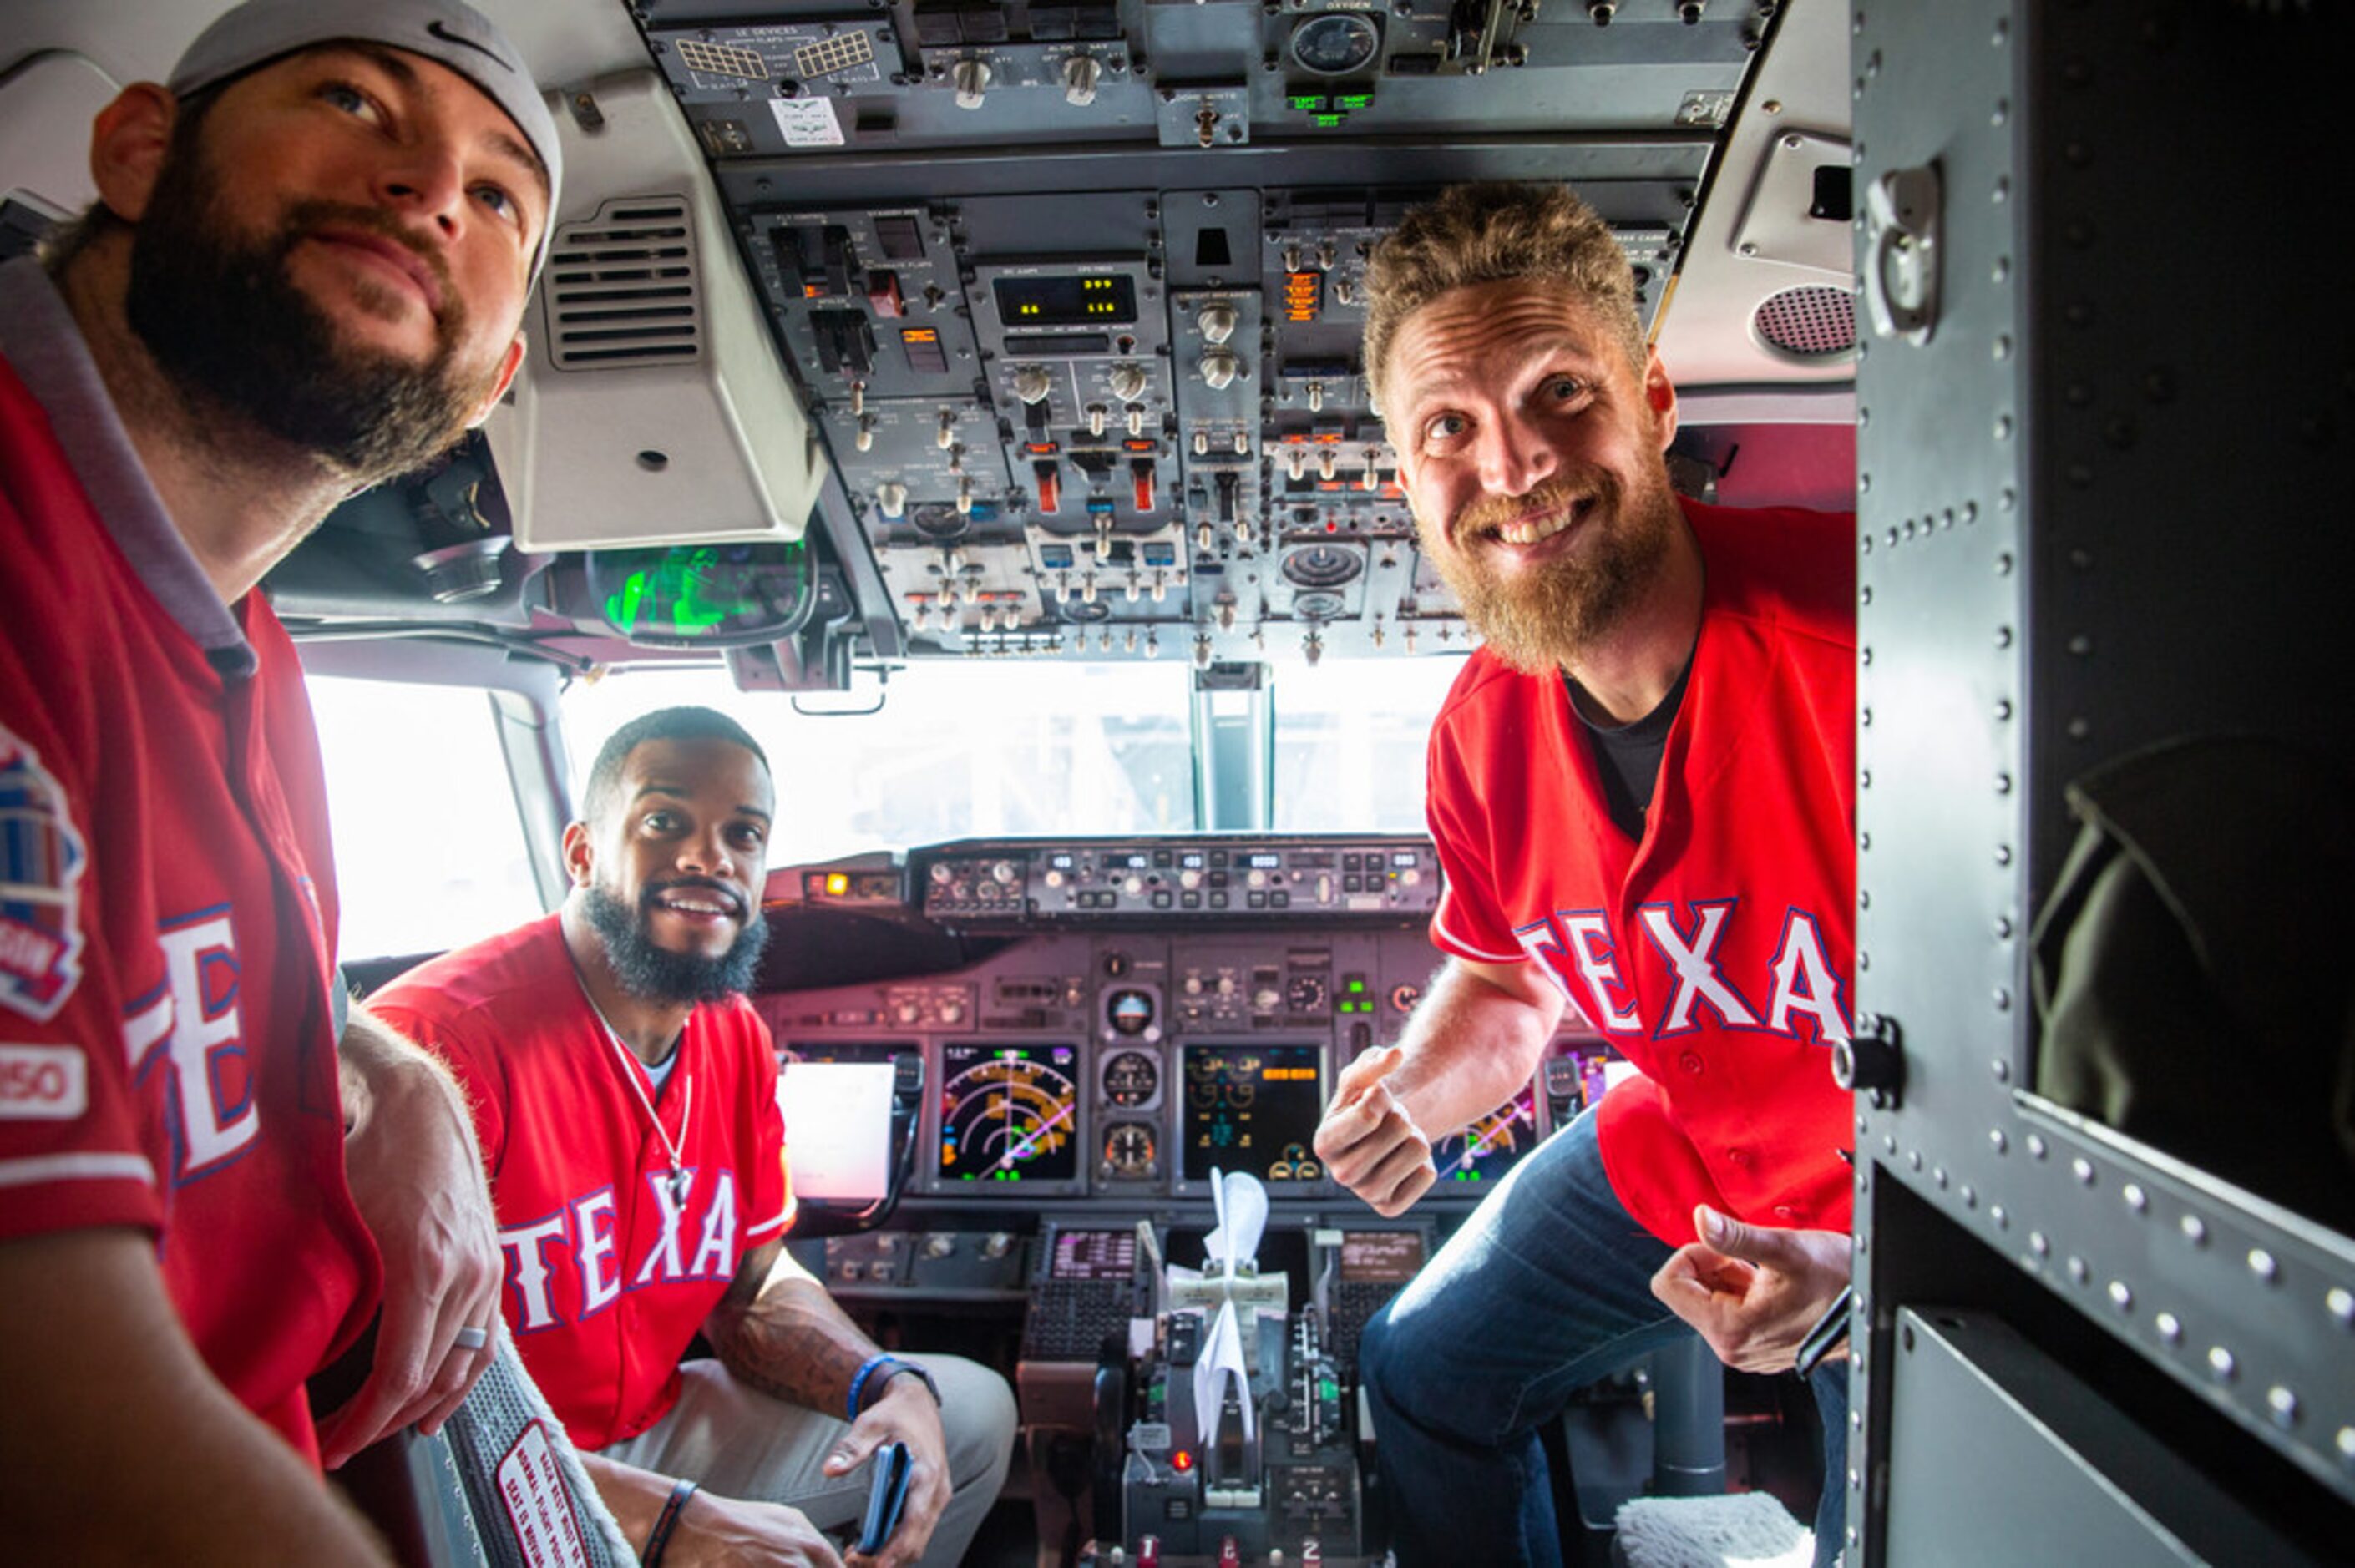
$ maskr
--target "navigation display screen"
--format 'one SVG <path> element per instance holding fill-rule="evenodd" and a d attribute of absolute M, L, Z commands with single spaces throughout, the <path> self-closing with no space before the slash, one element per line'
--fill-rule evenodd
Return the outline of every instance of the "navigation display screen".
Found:
<path fill-rule="evenodd" d="M 1207 1182 L 1213 1169 L 1244 1171 L 1270 1184 L 1320 1181 L 1325 1173 L 1310 1145 L 1324 1107 L 1320 1047 L 1307 1044 L 1186 1045 L 1182 1053 L 1186 1096 L 1182 1136 L 1184 1180 Z"/>
<path fill-rule="evenodd" d="M 944 1047 L 937 1172 L 942 1179 L 966 1181 L 1071 1181 L 1078 1175 L 1076 1049 L 1069 1045 L 996 1046 L 954 1043 Z"/>

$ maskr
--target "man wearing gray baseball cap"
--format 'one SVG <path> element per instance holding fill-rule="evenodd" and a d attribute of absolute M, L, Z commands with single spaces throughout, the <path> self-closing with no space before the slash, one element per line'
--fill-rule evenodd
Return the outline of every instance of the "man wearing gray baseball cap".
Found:
<path fill-rule="evenodd" d="M 200 35 L 164 85 L 133 84 L 97 116 L 91 150 L 99 202 L 42 252 L 0 268 L 0 1523 L 12 1559 L 342 1563 L 379 1559 L 382 1549 L 317 1475 L 389 1430 L 445 1418 L 486 1363 L 499 1323 L 500 1255 L 468 1114 L 442 1068 L 342 1000 L 334 965 L 337 907 L 318 750 L 294 649 L 254 585 L 344 497 L 432 460 L 487 415 L 520 364 L 522 311 L 545 245 L 559 168 L 556 129 L 519 55 L 483 17 L 455 0 L 250 0 Z M 374 1365 L 350 1404 L 314 1428 L 304 1383 L 378 1321 Z"/>

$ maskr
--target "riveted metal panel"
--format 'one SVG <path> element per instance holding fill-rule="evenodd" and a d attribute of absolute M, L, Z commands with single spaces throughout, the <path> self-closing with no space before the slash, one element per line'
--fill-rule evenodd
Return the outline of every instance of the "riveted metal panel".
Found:
<path fill-rule="evenodd" d="M 1895 170 L 1932 169 L 1942 191 L 1934 253 L 1940 307 L 1924 340 L 1877 334 L 1861 322 L 1859 379 L 1859 1008 L 1899 1024 L 1906 1075 L 1900 1104 L 1876 1112 L 1859 1098 L 1859 1279 L 1869 1305 L 1874 1297 L 1870 1182 L 1895 1179 L 1958 1203 L 1971 1179 L 1957 1173 L 1962 1130 L 2009 1113 L 2004 1087 L 2020 1075 L 2028 899 L 2022 694 L 2029 651 L 2023 609 L 2024 355 L 2019 219 L 2030 177 L 2016 134 L 2021 60 L 2007 4 L 1862 6 L 1850 45 L 1860 213 L 1870 183 Z M 1852 1466 L 1849 1528 L 1870 1540 L 1864 1465 Z M 1874 1412 L 1870 1358 L 1859 1358 L 1852 1397 L 1858 1412 Z M 1881 1423 L 1870 1416 L 1855 1453 L 1887 1447 Z M 1859 228 L 1859 267 L 1874 265 Z"/>
<path fill-rule="evenodd" d="M 1892 1542 L 1888 1561 L 1903 1568 L 2041 1562 L 2090 1563 L 2303 1563 L 2313 1560 L 2146 1433 L 2062 1364 L 1987 1314 L 1933 1308 L 1899 1313 L 1891 1375 L 1900 1397 L 1889 1507 Z"/>
<path fill-rule="evenodd" d="M 1891 172 L 1933 167 L 1940 182 L 1939 305 L 1925 341 L 1867 334 L 1859 374 L 1859 1009 L 1898 1022 L 1907 1076 L 1899 1103 L 1859 1106 L 1859 1287 L 1880 1328 L 1859 1374 L 1850 1518 L 1872 1561 L 1902 1556 L 1884 1502 L 1892 1395 L 1868 1374 L 1888 1358 L 1902 1238 L 1870 1234 L 1873 1183 L 1898 1181 L 2120 1342 L 2345 1501 L 2355 1499 L 2355 1244 L 2198 1169 L 2034 1099 L 2025 933 L 2073 834 L 2062 790 L 2086 769 L 2176 735 L 2261 731 L 2348 759 L 2355 751 L 2355 649 L 2340 627 L 2346 546 L 2329 514 L 2355 376 L 2355 315 L 2322 288 L 2248 281 L 2251 226 L 2347 209 L 2351 175 L 2344 159 L 2314 160 L 2305 119 L 2350 54 L 2343 8 L 2155 4 L 1863 5 L 1853 16 L 1859 197 Z M 2218 1092 L 2237 1092 L 2220 1056 Z"/>

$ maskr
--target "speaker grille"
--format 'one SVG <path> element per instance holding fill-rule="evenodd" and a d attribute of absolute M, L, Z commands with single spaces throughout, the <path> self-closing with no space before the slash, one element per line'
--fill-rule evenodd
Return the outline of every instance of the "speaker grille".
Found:
<path fill-rule="evenodd" d="M 552 362 L 559 368 L 582 369 L 693 361 L 701 353 L 701 313 L 691 216 L 684 198 L 626 198 L 606 205 L 592 220 L 562 228 L 551 247 L 545 287 Z"/>
<path fill-rule="evenodd" d="M 1849 354 L 1855 345 L 1854 295 L 1845 288 L 1817 285 L 1794 288 L 1774 294 L 1760 305 L 1754 315 L 1754 327 L 1763 342 L 1788 355 L 1803 358 L 1828 358 Z"/>

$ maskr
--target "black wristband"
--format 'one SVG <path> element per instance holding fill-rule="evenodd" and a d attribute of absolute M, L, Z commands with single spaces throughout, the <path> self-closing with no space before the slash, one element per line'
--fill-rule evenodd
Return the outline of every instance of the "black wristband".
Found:
<path fill-rule="evenodd" d="M 882 1392 L 893 1379 L 902 1374 L 912 1375 L 921 1381 L 933 1399 L 937 1409 L 943 1402 L 937 1383 L 928 1370 L 919 1364 L 892 1358 L 887 1361 L 879 1370 L 880 1375 L 873 1383 L 875 1397 L 879 1398 Z"/>
<path fill-rule="evenodd" d="M 641 1568 L 658 1568 L 668 1540 L 687 1501 L 698 1489 L 698 1483 L 689 1479 L 680 1479 L 675 1486 L 665 1503 L 648 1536 L 645 1546 L 640 1555 Z"/>

